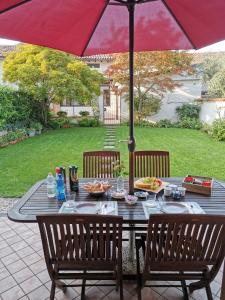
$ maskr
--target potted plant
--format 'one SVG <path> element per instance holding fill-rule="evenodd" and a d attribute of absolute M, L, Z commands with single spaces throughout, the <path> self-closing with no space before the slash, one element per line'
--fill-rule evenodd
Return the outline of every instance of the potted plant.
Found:
<path fill-rule="evenodd" d="M 35 122 L 33 125 L 34 130 L 35 128 L 36 134 L 40 135 L 42 131 L 43 127 L 41 123 L 39 122 Z"/>

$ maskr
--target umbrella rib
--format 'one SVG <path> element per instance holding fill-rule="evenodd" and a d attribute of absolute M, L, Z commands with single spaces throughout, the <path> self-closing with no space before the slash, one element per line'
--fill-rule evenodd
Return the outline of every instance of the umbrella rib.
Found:
<path fill-rule="evenodd" d="M 93 35 L 94 34 L 97 27 L 106 9 L 107 5 L 108 5 L 110 0 L 107 0 L 105 5 L 101 12 L 99 17 L 89 37 L 83 50 L 81 54 L 81 58 L 84 54 L 84 53 L 86 50 L 88 46 Z"/>
<path fill-rule="evenodd" d="M 11 10 L 22 5 L 27 3 L 28 2 L 33 1 L 31 0 L 25 0 L 21 2 L 11 6 L 7 8 L 0 11 L 0 14 L 2 14 Z"/>
<path fill-rule="evenodd" d="M 193 49 L 197 49 L 197 48 L 192 40 L 179 20 L 178 20 L 176 16 L 173 12 L 172 10 L 166 2 L 165 0 L 161 0 L 164 5 L 174 19 L 186 37 L 190 43 L 192 45 Z"/>

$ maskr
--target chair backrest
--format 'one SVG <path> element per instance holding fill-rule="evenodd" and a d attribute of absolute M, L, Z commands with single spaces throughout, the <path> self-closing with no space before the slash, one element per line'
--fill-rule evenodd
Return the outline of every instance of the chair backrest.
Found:
<path fill-rule="evenodd" d="M 134 153 L 135 169 L 135 177 L 170 177 L 170 169 L 169 152 L 167 151 L 135 151 Z"/>
<path fill-rule="evenodd" d="M 145 256 L 145 262 L 144 271 L 146 275 L 151 268 L 153 269 L 176 271 L 189 270 L 196 271 L 202 268 L 206 269 L 207 266 L 217 266 L 217 271 L 223 260 L 225 252 L 225 216 L 201 215 L 184 215 L 170 214 L 166 215 L 153 215 L 149 220 L 148 226 L 147 241 Z"/>
<path fill-rule="evenodd" d="M 116 176 L 113 171 L 113 164 L 111 163 L 118 161 L 120 162 L 120 152 L 116 151 L 94 151 L 90 152 L 84 152 L 83 155 L 83 177 L 86 178 L 112 178 Z"/>
<path fill-rule="evenodd" d="M 114 216 L 86 215 L 79 214 L 75 215 L 64 214 L 62 215 L 47 215 L 37 216 L 37 220 L 39 225 L 45 258 L 48 270 L 50 274 L 52 273 L 56 264 L 60 264 L 68 267 L 72 265 L 75 269 L 82 270 L 94 269 L 104 270 L 104 266 L 115 266 L 122 263 L 122 217 Z"/>

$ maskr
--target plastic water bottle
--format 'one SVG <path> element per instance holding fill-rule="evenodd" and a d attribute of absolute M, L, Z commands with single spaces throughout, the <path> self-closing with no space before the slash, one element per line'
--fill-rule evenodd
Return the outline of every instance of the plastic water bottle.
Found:
<path fill-rule="evenodd" d="M 56 195 L 56 185 L 54 175 L 53 177 L 52 173 L 49 173 L 46 180 L 47 186 L 47 194 L 48 198 L 54 198 Z"/>
<path fill-rule="evenodd" d="M 56 198 L 59 200 L 65 200 L 65 195 L 64 180 L 63 175 L 59 173 L 60 174 L 57 174 L 56 182 L 57 188 Z"/>

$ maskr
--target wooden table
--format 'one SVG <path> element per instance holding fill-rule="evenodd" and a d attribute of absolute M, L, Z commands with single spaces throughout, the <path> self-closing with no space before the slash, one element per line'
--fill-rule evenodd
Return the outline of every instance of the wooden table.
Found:
<path fill-rule="evenodd" d="M 21 222 L 36 222 L 36 217 L 38 214 L 49 213 L 57 213 L 59 210 L 63 202 L 53 199 L 48 199 L 47 196 L 46 185 L 44 181 L 40 181 L 33 186 L 8 212 L 8 216 L 12 221 Z M 197 202 L 204 210 L 208 214 L 225 214 L 225 182 L 214 181 L 212 196 L 206 196 L 187 192 L 184 201 Z M 140 201 L 134 206 L 129 206 L 123 201 L 118 201 L 118 215 L 123 217 L 124 221 L 124 224 L 147 224 L 147 220 L 144 213 L 141 201 Z M 97 199 L 101 201 L 106 201 L 110 199 L 105 195 L 103 197 L 97 198 L 91 196 L 86 192 L 81 187 L 79 193 L 76 193 L 75 198 L 76 201 L 92 201 Z M 162 180 L 181 186 L 182 178 L 165 178 Z M 87 182 L 94 179 L 80 179 L 80 184 Z M 116 179 L 109 179 L 110 182 L 115 188 L 116 184 Z M 125 183 L 125 188 L 128 188 L 128 180 Z M 161 197 L 160 193 L 158 197 Z"/>
<path fill-rule="evenodd" d="M 63 203 L 54 199 L 48 199 L 47 197 L 46 184 L 42 180 L 33 186 L 8 212 L 8 218 L 17 222 L 36 222 L 36 216 L 45 213 L 57 213 Z M 206 196 L 187 192 L 184 200 L 181 201 L 197 202 L 207 214 L 225 215 L 225 183 L 220 181 L 214 181 L 212 195 L 210 196 Z M 143 224 L 147 225 L 147 220 L 140 200 L 135 206 L 129 206 L 123 201 L 118 201 L 118 215 L 123 217 L 124 221 L 124 230 L 135 231 L 142 229 L 143 231 Z M 76 193 L 75 198 L 76 201 L 91 201 L 96 200 L 81 188 L 80 189 L 79 193 Z M 164 178 L 165 181 L 181 186 L 182 178 Z M 223 275 L 223 281 L 222 286 L 221 299 L 225 300 L 225 275 Z M 104 196 L 97 200 L 104 201 L 110 200 L 105 194 Z M 109 179 L 110 182 L 115 188 L 116 184 L 116 179 Z M 81 184 L 92 180 L 94 179 L 80 179 Z M 128 180 L 125 183 L 125 188 L 128 188 Z M 130 247 L 133 247 L 132 242 Z M 158 197 L 162 196 L 160 193 Z"/>

